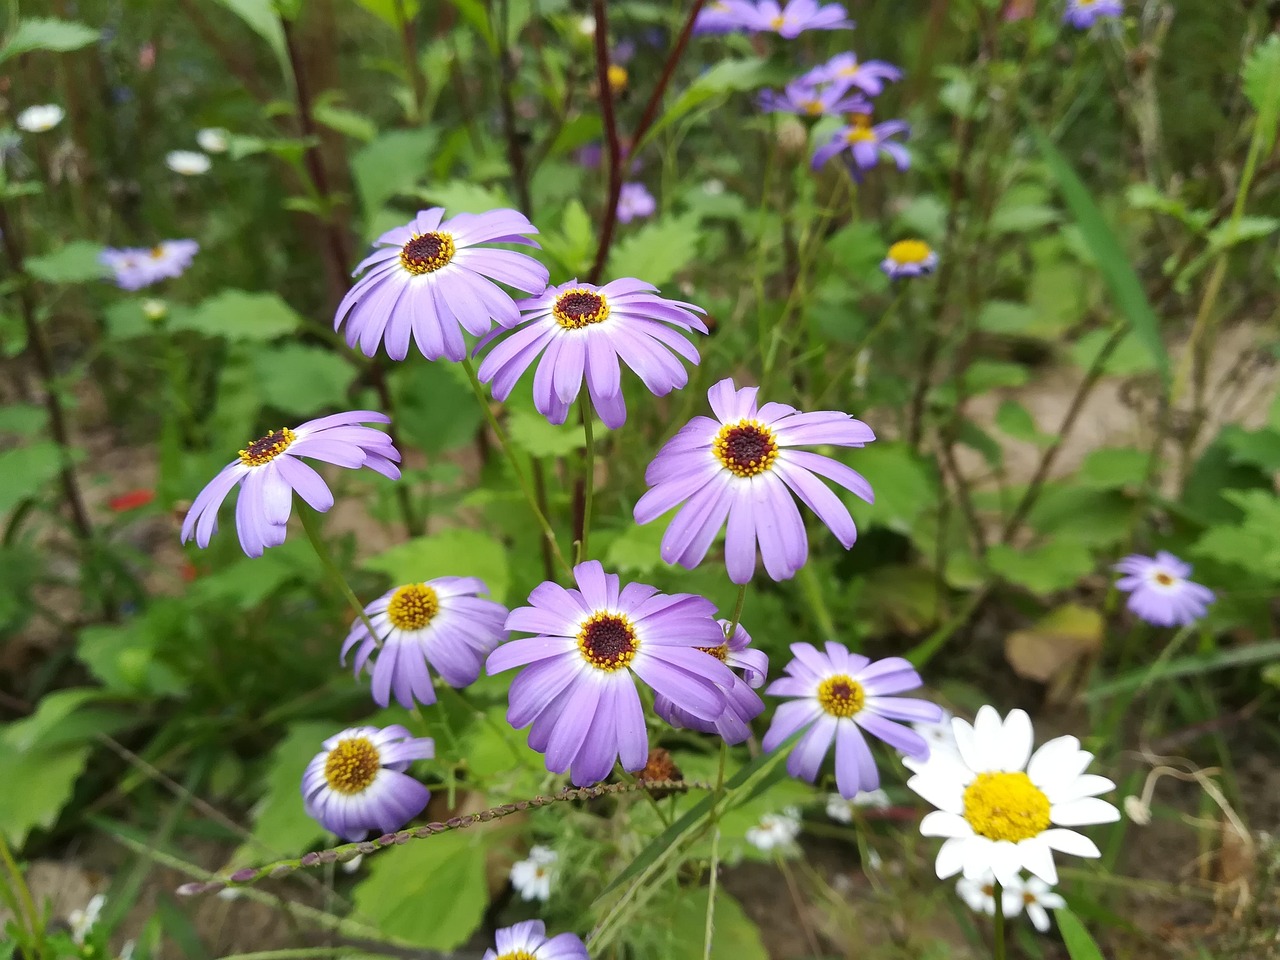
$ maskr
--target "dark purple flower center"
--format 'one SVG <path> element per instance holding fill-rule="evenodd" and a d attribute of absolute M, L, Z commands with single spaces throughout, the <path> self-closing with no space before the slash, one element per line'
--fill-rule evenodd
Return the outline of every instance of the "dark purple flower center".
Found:
<path fill-rule="evenodd" d="M 597 612 L 584 622 L 578 633 L 578 647 L 584 659 L 595 668 L 608 672 L 626 667 L 632 662 L 639 644 L 633 627 L 628 618 L 620 614 Z"/>
<path fill-rule="evenodd" d="M 713 452 L 721 464 L 739 477 L 748 478 L 772 469 L 778 454 L 778 445 L 771 430 L 758 421 L 745 419 L 736 423 L 723 425 L 713 443 Z"/>
<path fill-rule="evenodd" d="M 396 590 L 388 603 L 387 616 L 394 627 L 407 631 L 416 631 L 425 628 L 433 619 L 439 611 L 439 599 L 435 590 L 424 582 L 402 586 Z"/>
<path fill-rule="evenodd" d="M 281 428 L 251 443 L 245 448 L 238 452 L 239 458 L 244 465 L 253 467 L 265 465 L 285 451 L 296 439 L 295 433 L 288 428 Z"/>
<path fill-rule="evenodd" d="M 819 684 L 817 698 L 822 709 L 830 715 L 842 718 L 851 717 L 862 710 L 865 700 L 865 692 L 861 684 L 846 675 L 838 674 L 825 679 Z"/>
<path fill-rule="evenodd" d="M 582 288 L 574 288 L 560 294 L 557 298 L 552 311 L 555 320 L 563 328 L 572 330 L 603 322 L 610 316 L 610 308 L 604 295 Z"/>
<path fill-rule="evenodd" d="M 330 752 L 325 763 L 324 774 L 329 787 L 337 793 L 348 795 L 361 793 L 373 783 L 381 767 L 380 754 L 371 741 L 363 737 L 341 740 Z"/>
<path fill-rule="evenodd" d="M 440 269 L 449 263 L 457 252 L 452 235 L 446 233 L 434 232 L 415 236 L 405 244 L 400 255 L 402 267 L 411 274 L 418 275 L 430 273 Z"/>

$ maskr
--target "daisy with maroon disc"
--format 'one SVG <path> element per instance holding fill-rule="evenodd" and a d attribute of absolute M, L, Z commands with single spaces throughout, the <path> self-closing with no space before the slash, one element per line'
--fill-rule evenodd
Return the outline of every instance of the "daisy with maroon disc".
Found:
<path fill-rule="evenodd" d="M 467 353 L 463 330 L 480 338 L 489 332 L 494 321 L 505 327 L 515 326 L 520 316 L 512 297 L 496 284 L 501 283 L 531 294 L 545 289 L 549 276 L 548 269 L 528 254 L 496 248 L 490 244 L 515 244 L 538 247 L 528 236 L 539 232 L 521 212 L 503 209 L 478 214 L 464 213 L 445 220 L 443 207 L 420 211 L 413 221 L 379 236 L 371 253 L 358 265 L 353 275 L 364 274 L 341 301 L 335 316 L 335 330 L 346 324 L 346 342 L 372 358 L 381 342 L 393 361 L 406 358 L 411 338 L 427 359 L 463 360 Z"/>
<path fill-rule="evenodd" d="M 690 594 L 663 595 L 653 587 L 633 582 L 623 587 L 618 576 L 605 574 L 599 561 L 588 561 L 573 568 L 577 589 L 546 581 L 531 592 L 528 605 L 511 611 L 505 628 L 535 635 L 505 643 L 490 654 L 485 667 L 490 675 L 524 666 L 510 686 L 508 720 L 517 729 L 530 725 L 529 747 L 544 754 L 549 771 L 569 774 L 574 784 L 582 787 L 605 779 L 618 759 L 627 771 L 643 769 L 649 755 L 645 719 L 636 685 L 636 677 L 688 713 L 705 721 L 716 721 L 726 710 L 726 691 L 736 679 L 726 665 L 702 650 L 724 643 L 724 632 L 714 618 L 714 604 Z"/>
<path fill-rule="evenodd" d="M 238 458 L 220 471 L 197 496 L 184 521 L 180 537 L 184 543 L 194 538 L 199 548 L 206 548 L 217 527 L 217 513 L 233 488 L 241 486 L 236 506 L 236 526 L 241 546 L 249 557 L 261 556 L 265 548 L 283 544 L 295 492 L 314 510 L 326 513 L 334 504 L 334 496 L 319 473 L 300 458 L 305 457 L 351 469 L 366 468 L 398 480 L 400 455 L 388 435 L 364 423 L 389 423 L 389 417 L 372 411 L 353 411 L 311 420 L 295 428 L 280 427 L 239 451 Z"/>
<path fill-rule="evenodd" d="M 662 298 L 651 284 L 626 277 L 601 286 L 573 281 L 546 289 L 541 295 L 520 301 L 523 320 L 515 331 L 496 331 L 477 348 L 489 350 L 478 370 L 479 380 L 490 383 L 495 400 L 506 400 L 522 375 L 537 361 L 532 392 L 536 409 L 555 425 L 564 423 L 585 382 L 593 408 L 608 427 L 615 430 L 625 422 L 626 410 L 621 381 L 621 363 L 630 368 L 656 397 L 686 385 L 689 377 L 679 358 L 698 364 L 698 350 L 680 331 L 708 332 L 698 314 L 706 312 L 693 304 Z"/>
<path fill-rule="evenodd" d="M 764 711 L 765 704 L 755 690 L 765 683 L 768 666 L 768 656 L 762 651 L 751 647 L 751 637 L 739 623 L 728 639 L 714 647 L 703 648 L 704 653 L 726 664 L 734 673 L 734 683 L 725 690 L 726 708 L 719 718 L 713 721 L 703 719 L 693 715 L 677 706 L 668 698 L 660 694 L 655 697 L 654 708 L 658 715 L 674 726 L 720 735 L 729 745 L 746 741 L 751 733 L 750 722 Z M 732 624 L 723 619 L 717 622 L 726 633 Z"/>
<path fill-rule="evenodd" d="M 703 560 L 721 528 L 726 526 L 725 559 L 730 579 L 737 584 L 747 584 L 755 572 L 757 543 L 768 575 L 775 580 L 790 579 L 807 561 L 808 541 L 796 498 L 815 512 L 847 550 L 856 541 L 856 526 L 846 506 L 819 478 L 831 480 L 870 503 L 875 499 L 870 485 L 859 473 L 831 458 L 797 448 L 803 445 L 863 446 L 876 438 L 867 425 L 839 411 L 802 412 L 786 404 L 773 402 L 757 405 L 757 387 L 737 388 L 730 378 L 714 384 L 707 394 L 715 419 L 699 415 L 678 431 L 646 469 L 645 480 L 651 487 L 635 505 L 634 519 L 644 525 L 683 503 L 664 535 L 660 553 L 666 562 L 694 568 Z"/>
<path fill-rule="evenodd" d="M 502 604 L 478 596 L 489 591 L 482 580 L 467 577 L 442 577 L 397 587 L 365 606 L 365 617 L 354 620 L 341 652 L 342 662 L 355 647 L 354 670 L 357 676 L 366 665 L 370 666 L 373 699 L 383 707 L 388 706 L 392 694 L 399 704 L 410 710 L 416 702 L 428 706 L 436 701 L 431 669 L 452 687 L 463 688 L 474 682 L 480 674 L 484 659 L 506 636 L 503 626 L 508 611 Z M 366 619 L 376 633 L 370 634 Z"/>
<path fill-rule="evenodd" d="M 1154 625 L 1168 627 L 1189 625 L 1203 618 L 1216 597 L 1212 590 L 1188 579 L 1193 567 L 1167 551 L 1158 551 L 1154 558 L 1136 554 L 1126 556 L 1113 567 L 1123 575 L 1116 583 L 1118 589 L 1129 594 L 1127 605 L 1130 610 L 1143 620 Z"/>

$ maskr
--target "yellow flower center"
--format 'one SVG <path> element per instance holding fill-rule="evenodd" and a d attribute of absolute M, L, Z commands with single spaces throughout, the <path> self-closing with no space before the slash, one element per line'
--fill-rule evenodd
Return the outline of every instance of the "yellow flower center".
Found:
<path fill-rule="evenodd" d="M 780 15 L 773 17 L 770 21 L 770 28 L 775 31 L 780 31 L 785 24 L 785 18 Z"/>
<path fill-rule="evenodd" d="M 822 114 L 824 110 L 824 105 L 819 99 L 809 99 L 801 102 L 802 107 L 807 114 L 811 116 L 816 116 Z"/>
<path fill-rule="evenodd" d="M 417 583 L 400 587 L 393 594 L 388 604 L 387 615 L 393 626 L 405 631 L 416 631 L 425 628 L 437 614 L 439 609 L 439 599 L 435 590 L 427 584 Z"/>
<path fill-rule="evenodd" d="M 626 69 L 620 65 L 616 64 L 611 64 L 608 68 L 607 75 L 609 87 L 614 93 L 618 93 L 626 89 L 628 82 L 628 73 Z"/>
<path fill-rule="evenodd" d="M 933 252 L 927 243 L 919 240 L 902 240 L 891 245 L 888 252 L 888 258 L 898 264 L 920 264 L 925 262 Z"/>
<path fill-rule="evenodd" d="M 697 647 L 697 649 L 717 659 L 722 662 L 727 662 L 728 650 L 727 642 L 714 647 Z"/>
<path fill-rule="evenodd" d="M 518 950 L 499 955 L 495 960 L 537 960 L 534 955 L 524 950 Z"/>
<path fill-rule="evenodd" d="M 426 274 L 439 270 L 448 264 L 457 252 L 452 236 L 448 233 L 432 232 L 426 234 L 416 235 L 403 246 L 400 256 L 401 266 L 411 274 L 418 275 Z"/>
<path fill-rule="evenodd" d="M 1153 578 L 1156 583 L 1164 587 L 1172 586 L 1175 582 L 1175 578 L 1167 573 L 1163 572 L 1157 572 Z"/>
<path fill-rule="evenodd" d="M 873 142 L 877 139 L 872 129 L 871 118 L 869 114 L 859 114 L 851 115 L 851 124 L 845 134 L 846 140 L 851 143 L 862 142 Z"/>
<path fill-rule="evenodd" d="M 629 619 L 623 615 L 602 611 L 594 614 L 583 623 L 578 634 L 578 647 L 582 656 L 592 667 L 607 672 L 612 672 L 630 665 L 639 646 L 634 629 Z"/>
<path fill-rule="evenodd" d="M 337 793 L 348 795 L 361 793 L 373 783 L 381 767 L 379 752 L 369 739 L 362 737 L 341 740 L 330 752 L 325 763 L 324 774 L 329 787 Z"/>
<path fill-rule="evenodd" d="M 855 57 L 849 65 L 841 68 L 838 72 L 841 77 L 855 77 L 859 70 L 859 65 Z"/>
<path fill-rule="evenodd" d="M 748 478 L 770 470 L 777 458 L 779 450 L 773 431 L 758 421 L 745 419 L 735 423 L 723 425 L 713 443 L 713 453 L 723 466 L 739 477 Z"/>
<path fill-rule="evenodd" d="M 1024 772 L 986 772 L 979 774 L 966 789 L 964 795 L 964 818 L 978 835 L 997 841 L 1006 840 L 1016 843 L 1036 836 L 1048 828 L 1050 821 L 1050 801 L 1044 793 L 1034 785 Z"/>
<path fill-rule="evenodd" d="M 265 465 L 283 453 L 296 439 L 295 433 L 290 428 L 281 428 L 249 444 L 246 448 L 239 451 L 238 455 L 242 463 L 247 466 L 253 467 Z"/>
<path fill-rule="evenodd" d="M 844 674 L 837 674 L 825 679 L 819 684 L 817 698 L 822 709 L 830 715 L 841 718 L 850 718 L 862 710 L 865 700 L 865 691 L 861 684 Z"/>
<path fill-rule="evenodd" d="M 162 245 L 152 247 L 149 253 L 150 258 L 155 259 L 161 259 L 166 254 Z"/>
<path fill-rule="evenodd" d="M 573 288 L 558 295 L 552 313 L 557 323 L 564 329 L 574 330 L 603 322 L 610 316 L 610 308 L 606 297 L 599 293 L 582 288 Z"/>

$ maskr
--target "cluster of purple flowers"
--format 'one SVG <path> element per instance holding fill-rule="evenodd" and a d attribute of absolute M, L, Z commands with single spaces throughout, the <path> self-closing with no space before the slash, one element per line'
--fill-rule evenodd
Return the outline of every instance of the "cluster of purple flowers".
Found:
<path fill-rule="evenodd" d="M 185 272 L 199 250 L 199 245 L 194 239 L 165 240 L 151 248 L 107 248 L 100 255 L 100 262 L 110 270 L 117 285 L 122 289 L 132 291 L 144 288 L 165 279 L 177 278 Z"/>

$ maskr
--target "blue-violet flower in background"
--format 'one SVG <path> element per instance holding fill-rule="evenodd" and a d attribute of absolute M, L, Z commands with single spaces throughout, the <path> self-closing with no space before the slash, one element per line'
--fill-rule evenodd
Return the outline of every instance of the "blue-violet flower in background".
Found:
<path fill-rule="evenodd" d="M 1154 625 L 1167 627 L 1188 625 L 1204 617 L 1208 606 L 1216 600 L 1213 591 L 1188 579 L 1193 567 L 1167 551 L 1159 551 L 1154 558 L 1136 554 L 1125 557 L 1113 568 L 1124 575 L 1117 582 L 1117 588 L 1129 594 L 1127 607 L 1143 620 Z"/>
<path fill-rule="evenodd" d="M 835 56 L 826 63 L 814 68 L 799 79 L 810 84 L 830 84 L 842 93 L 851 88 L 856 88 L 871 97 L 877 96 L 883 91 L 885 83 L 898 81 L 904 75 L 899 68 L 886 62 L 877 60 L 859 61 L 855 53 L 847 52 Z"/>
<path fill-rule="evenodd" d="M 759 97 L 760 108 L 765 112 L 785 112 L 810 117 L 864 111 L 870 111 L 870 104 L 861 93 L 847 94 L 848 87 L 843 90 L 833 85 L 815 85 L 801 78 L 788 83 L 782 93 L 772 90 L 762 91 Z"/>
<path fill-rule="evenodd" d="M 818 169 L 840 153 L 848 152 L 850 167 L 855 178 L 860 180 L 864 171 L 876 167 L 882 156 L 886 156 L 896 164 L 899 170 L 906 171 L 910 165 L 910 157 L 907 149 L 890 138 L 909 133 L 910 127 L 905 121 L 892 120 L 872 125 L 870 114 L 856 113 L 852 116 L 850 125 L 837 131 L 830 142 L 816 150 L 812 163 L 813 169 Z"/>
<path fill-rule="evenodd" d="M 1123 0 L 1068 0 L 1063 17 L 1064 22 L 1079 29 L 1087 29 L 1100 19 L 1123 16 L 1124 7 Z"/>
<path fill-rule="evenodd" d="M 620 190 L 616 214 L 618 222 L 625 224 L 629 223 L 636 219 L 646 218 L 654 214 L 657 208 L 656 200 L 643 184 L 637 182 L 623 184 Z"/>

